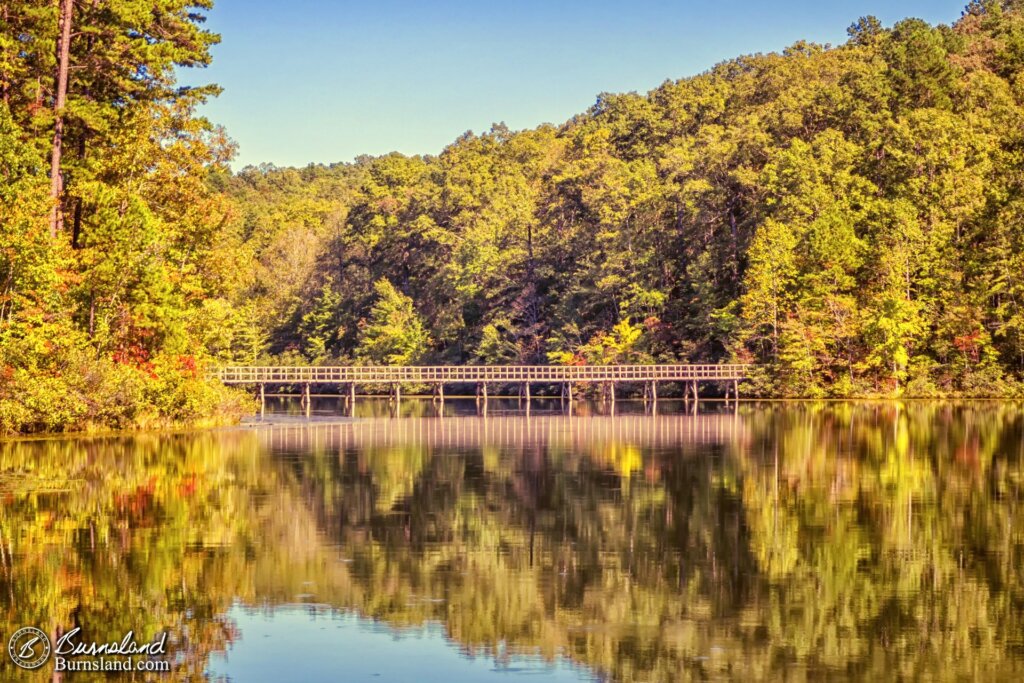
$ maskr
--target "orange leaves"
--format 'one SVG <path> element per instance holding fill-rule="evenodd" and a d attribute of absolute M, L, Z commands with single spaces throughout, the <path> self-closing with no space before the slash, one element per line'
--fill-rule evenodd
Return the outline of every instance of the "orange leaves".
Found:
<path fill-rule="evenodd" d="M 192 379 L 195 379 L 199 377 L 199 372 L 197 360 L 193 355 L 179 355 L 177 358 L 181 371 L 183 375 Z"/>
<path fill-rule="evenodd" d="M 953 345 L 967 358 L 972 362 L 977 362 L 980 358 L 982 329 L 976 329 L 966 334 L 956 336 L 953 341 Z"/>
<path fill-rule="evenodd" d="M 149 360 L 150 356 L 149 352 L 142 345 L 137 344 L 128 344 L 114 351 L 112 355 L 112 360 L 116 363 L 136 368 L 146 373 L 153 379 L 159 378 L 156 373 L 154 364 Z"/>

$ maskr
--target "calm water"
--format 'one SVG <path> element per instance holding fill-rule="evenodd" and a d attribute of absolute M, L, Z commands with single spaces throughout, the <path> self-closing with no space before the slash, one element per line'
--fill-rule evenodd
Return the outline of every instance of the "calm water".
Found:
<path fill-rule="evenodd" d="M 994 403 L 745 404 L 733 412 L 641 414 L 638 406 L 622 403 L 615 417 L 581 411 L 569 418 L 538 402 L 529 418 L 502 404 L 477 417 L 472 404 L 447 403 L 447 417 L 432 417 L 430 404 L 408 401 L 397 419 L 383 403 L 360 406 L 369 417 L 354 422 L 293 422 L 206 433 L 0 442 L 0 640 L 26 624 L 52 632 L 79 625 L 92 640 L 119 640 L 128 629 L 148 637 L 166 629 L 174 671 L 153 680 L 356 681 L 1021 680 L 1024 668 L 1024 412 L 1019 405 Z M 21 672 L 2 654 L 0 680 L 45 680 L 53 671 Z M 96 673 L 66 675 L 68 680 L 109 680 Z"/>

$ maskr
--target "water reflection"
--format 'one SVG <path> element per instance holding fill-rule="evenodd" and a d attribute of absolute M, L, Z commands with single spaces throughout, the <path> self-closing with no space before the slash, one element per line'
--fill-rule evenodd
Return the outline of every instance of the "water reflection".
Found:
<path fill-rule="evenodd" d="M 526 676 L 539 683 L 577 683 L 593 680 L 593 676 L 564 659 L 549 661 L 542 657 L 501 653 L 498 657 L 476 656 L 451 644 L 441 625 L 434 623 L 396 629 L 385 624 L 321 606 L 279 606 L 272 610 L 256 610 L 235 606 L 227 614 L 245 636 L 228 652 L 213 654 L 207 674 L 210 680 L 344 681 L 415 681 L 425 683 L 469 683 L 493 677 Z"/>
<path fill-rule="evenodd" d="M 447 680 L 533 674 L 629 681 L 791 678 L 1011 679 L 1024 666 L 1021 490 L 1024 483 L 1024 411 L 1007 403 L 743 405 L 738 412 L 687 415 L 463 416 L 373 419 L 308 426 L 295 424 L 193 434 L 0 443 L 0 595 L 4 634 L 31 623 L 55 633 L 79 625 L 98 640 L 170 630 L 175 672 L 158 680 L 224 675 L 237 680 L 278 680 L 271 667 L 250 664 L 292 640 L 320 643 L 320 628 L 341 632 L 305 671 L 359 670 L 404 680 L 363 656 L 360 632 L 397 634 L 380 661 L 425 657 L 452 663 Z M 0 678 L 34 678 L 2 662 Z"/>

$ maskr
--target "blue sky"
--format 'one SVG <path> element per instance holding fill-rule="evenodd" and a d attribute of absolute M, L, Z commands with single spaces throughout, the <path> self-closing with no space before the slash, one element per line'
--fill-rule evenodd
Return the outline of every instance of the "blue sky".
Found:
<path fill-rule="evenodd" d="M 240 147 L 235 167 L 266 162 L 282 165 L 348 161 L 360 154 L 436 153 L 466 130 L 481 131 L 502 120 L 514 130 L 563 121 L 589 107 L 599 92 L 647 91 L 665 81 L 699 73 L 721 61 L 742 54 L 779 50 L 799 39 L 836 43 L 845 41 L 845 28 L 860 16 L 873 13 L 887 25 L 910 15 L 938 24 L 957 20 L 966 0 L 716 0 L 709 1 L 506 0 L 502 2 L 383 0 L 291 0 L 217 0 L 207 26 L 223 36 L 210 69 L 181 73 L 186 83 L 216 82 L 225 92 L 203 110 L 208 117 L 225 126 Z"/>

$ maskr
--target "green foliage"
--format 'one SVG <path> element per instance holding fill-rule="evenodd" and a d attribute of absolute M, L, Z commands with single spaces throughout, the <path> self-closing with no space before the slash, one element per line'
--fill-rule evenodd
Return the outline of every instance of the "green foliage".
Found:
<path fill-rule="evenodd" d="M 758 390 L 788 396 L 931 395 L 1019 394 L 1024 371 L 1024 281 L 1022 271 L 1024 196 L 1024 11 L 1019 3 L 973 2 L 952 27 L 905 20 L 888 29 L 869 16 L 850 27 L 850 41 L 835 48 L 799 42 L 781 53 L 737 58 L 694 78 L 666 83 L 647 94 L 602 94 L 590 110 L 559 127 L 514 132 L 499 124 L 483 135 L 465 134 L 436 157 L 389 155 L 331 167 L 247 169 L 224 185 L 246 225 L 234 224 L 242 252 L 287 284 L 242 289 L 238 302 L 274 300 L 274 323 L 266 327 L 272 351 L 319 349 L 321 335 L 305 317 L 320 309 L 322 282 L 335 282 L 329 356 L 352 356 L 362 342 L 357 330 L 376 302 L 364 283 L 387 279 L 413 299 L 441 362 L 609 362 L 617 357 L 677 362 L 747 361 L 768 366 Z M 645 321 L 640 355 L 619 352 L 615 326 Z"/>
<path fill-rule="evenodd" d="M 301 337 L 305 342 L 304 354 L 313 362 L 322 361 L 330 357 L 330 352 L 336 346 L 342 331 L 337 320 L 342 297 L 334 290 L 331 281 L 323 285 L 319 296 L 314 301 L 311 309 L 302 316 L 299 331 Z"/>
<path fill-rule="evenodd" d="M 377 300 L 370 311 L 370 319 L 361 327 L 356 354 L 359 359 L 373 364 L 388 365 L 413 365 L 421 361 L 429 350 L 431 341 L 426 328 L 414 308 L 412 299 L 398 290 L 386 278 L 376 281 L 374 288 L 377 294 Z"/>
<path fill-rule="evenodd" d="M 181 89 L 174 83 L 174 69 L 207 64 L 216 36 L 202 29 L 202 3 L 122 1 L 76 5 L 62 167 L 65 185 L 57 200 L 66 231 L 48 239 L 48 162 L 56 114 L 48 87 L 54 73 L 57 9 L 52 3 L 11 2 L 0 15 L 0 348 L 6 429 L 27 429 L 44 403 L 63 427 L 81 426 L 93 411 L 73 407 L 67 360 L 80 352 L 116 377 L 124 365 L 145 379 L 161 360 L 193 355 L 197 364 L 275 362 L 469 363 L 745 361 L 763 364 L 757 391 L 784 396 L 905 395 L 1020 395 L 1024 376 L 1024 9 L 1019 2 L 974 1 L 951 27 L 907 19 L 888 29 L 869 16 L 849 28 L 850 41 L 834 48 L 799 42 L 780 53 L 741 57 L 645 94 L 602 94 L 588 111 L 560 125 L 515 132 L 499 123 L 483 134 L 465 133 L 435 157 L 388 155 L 328 166 L 226 170 L 232 143 L 194 110 L 216 87 Z M 137 412 L 169 416 L 167 403 Z M 133 417 L 96 418 L 121 425 Z"/>
<path fill-rule="evenodd" d="M 215 88 L 177 88 L 173 69 L 209 63 L 209 46 L 218 39 L 200 27 L 209 2 L 115 0 L 102 3 L 75 3 L 70 51 L 72 73 L 66 107 L 55 113 L 52 93 L 39 85 L 53 82 L 57 15 L 55 3 L 8 2 L 0 12 L 0 347 L 0 433 L 151 426 L 234 419 L 249 407 L 236 394 L 204 379 L 209 356 L 234 356 L 244 344 L 226 330 L 244 328 L 223 302 L 233 290 L 227 275 L 232 269 L 223 227 L 230 206 L 207 182 L 232 152 L 223 132 L 195 114 L 195 107 Z M 54 201 L 49 196 L 48 160 L 57 115 L 64 119 L 62 169 L 63 185 Z M 49 236 L 49 217 L 55 201 L 65 229 L 54 237 Z M 214 327 L 226 321 L 225 340 L 215 340 Z"/>
<path fill-rule="evenodd" d="M 482 364 L 501 365 L 514 364 L 518 357 L 518 350 L 516 346 L 509 338 L 508 329 L 511 325 L 507 319 L 504 319 L 484 325 L 481 332 L 481 338 L 476 350 L 475 359 Z"/>

